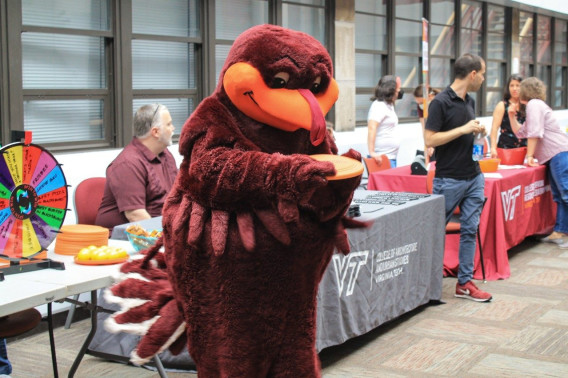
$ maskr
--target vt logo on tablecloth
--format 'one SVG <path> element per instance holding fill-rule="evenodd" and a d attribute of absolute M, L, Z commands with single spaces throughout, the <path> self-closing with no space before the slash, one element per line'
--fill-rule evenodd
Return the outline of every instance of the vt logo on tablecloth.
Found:
<path fill-rule="evenodd" d="M 337 254 L 333 255 L 332 260 L 334 265 L 336 278 L 338 285 L 339 296 L 341 296 L 346 282 L 347 280 L 346 296 L 350 296 L 353 292 L 361 267 L 366 265 L 369 253 L 368 249 L 368 251 L 352 252 L 345 256 Z"/>
<path fill-rule="evenodd" d="M 370 290 L 373 290 L 373 283 L 378 284 L 393 279 L 402 275 L 406 266 L 410 263 L 411 256 L 418 251 L 418 242 L 414 242 L 380 251 L 370 250 L 352 252 L 345 256 L 341 254 L 332 255 L 332 259 L 336 281 L 338 286 L 338 295 L 343 296 L 345 286 L 345 297 L 352 295 L 362 267 L 369 262 L 370 266 L 368 270 L 370 273 Z M 372 255 L 370 261 L 368 258 L 371 253 Z"/>
<path fill-rule="evenodd" d="M 503 205 L 504 217 L 505 221 L 512 220 L 514 219 L 515 208 L 516 202 L 516 198 L 520 195 L 521 185 L 518 185 L 506 191 L 501 192 L 502 203 Z"/>
<path fill-rule="evenodd" d="M 523 208 L 526 209 L 531 207 L 540 201 L 542 195 L 550 191 L 550 185 L 546 185 L 544 180 L 537 180 L 525 186 L 524 185 L 522 198 L 523 202 Z M 518 185 L 510 189 L 501 192 L 502 204 L 503 204 L 504 220 L 509 221 L 513 220 L 515 216 L 515 209 L 517 201 L 517 197 L 521 196 L 521 185 Z"/>

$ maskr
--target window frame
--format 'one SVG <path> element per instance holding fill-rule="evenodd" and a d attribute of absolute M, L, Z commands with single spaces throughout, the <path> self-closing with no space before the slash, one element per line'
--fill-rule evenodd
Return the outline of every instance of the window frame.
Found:
<path fill-rule="evenodd" d="M 510 40 L 511 21 L 511 11 L 506 7 L 484 3 L 484 36 L 483 40 L 485 40 L 484 53 L 486 64 L 486 79 L 490 64 L 496 64 L 501 72 L 497 75 L 500 75 L 501 84 L 493 87 L 488 80 L 484 80 L 484 93 L 482 105 L 481 114 L 486 115 L 492 115 L 495 107 L 489 108 L 489 100 L 492 94 L 497 95 L 498 100 L 495 105 L 503 98 L 504 88 L 510 75 L 510 71 L 507 59 L 510 55 L 510 46 L 505 46 L 505 50 L 502 58 L 489 57 L 490 41 L 490 35 L 498 35 L 502 36 L 504 41 Z M 490 7 L 502 9 L 504 18 L 503 23 L 503 32 L 493 31 L 489 30 L 489 21 Z"/>
<path fill-rule="evenodd" d="M 201 62 L 203 59 L 203 11 L 200 7 L 202 3 L 198 1 L 197 4 L 199 15 L 199 26 L 201 31 L 197 37 L 185 36 L 170 36 L 159 34 L 136 33 L 133 31 L 132 18 L 130 18 L 130 26 L 125 33 L 129 43 L 129 55 L 127 58 L 130 62 L 129 67 L 132 67 L 133 63 L 132 43 L 134 40 L 143 41 L 174 42 L 194 45 L 195 63 L 194 71 L 196 88 L 172 89 L 135 89 L 133 85 L 133 79 L 132 70 L 130 70 L 128 90 L 124 92 L 130 92 L 131 96 L 127 93 L 130 108 L 125 107 L 124 113 L 131 114 L 126 124 L 132 124 L 133 112 L 132 105 L 134 101 L 142 99 L 148 99 L 153 102 L 160 99 L 185 99 L 193 101 L 193 106 L 189 112 L 188 117 L 197 106 L 202 98 L 203 78 L 203 71 Z M 174 124 L 175 128 L 175 132 L 172 139 L 174 143 L 178 142 L 183 124 Z M 123 130 L 125 136 L 123 139 L 123 144 L 127 144 L 133 136 L 131 127 Z M 128 15 L 132 15 L 132 8 Z"/>
<path fill-rule="evenodd" d="M 451 83 L 451 78 L 453 74 L 453 63 L 455 60 L 456 52 L 459 46 L 459 27 L 457 27 L 457 23 L 460 19 L 456 20 L 456 12 L 458 8 L 456 2 L 454 2 L 453 13 L 454 17 L 453 24 L 443 24 L 432 21 L 430 16 L 432 12 L 432 2 L 428 0 L 426 5 L 427 7 L 426 12 L 429 25 L 429 31 L 428 33 L 430 50 L 428 59 L 430 63 L 429 80 L 429 85 L 433 87 L 441 90 Z M 453 28 L 453 43 L 452 50 L 449 54 L 439 53 L 432 53 L 432 48 L 435 44 L 433 39 L 432 26 L 447 28 Z M 437 59 L 447 61 L 448 66 L 445 68 L 450 71 L 450 78 L 447 82 L 436 85 L 432 83 L 432 69 L 433 65 L 432 62 Z M 423 84 L 421 78 L 420 83 Z"/>
<path fill-rule="evenodd" d="M 83 30 L 75 29 L 31 26 L 22 24 L 21 35 L 24 33 L 40 33 L 96 37 L 104 39 L 105 80 L 107 84 L 107 88 L 93 89 L 27 89 L 23 88 L 23 79 L 21 88 L 22 94 L 22 109 L 26 101 L 67 100 L 102 100 L 105 105 L 103 107 L 103 126 L 104 138 L 100 140 L 46 143 L 41 144 L 50 149 L 59 150 L 63 147 L 67 146 L 71 143 L 77 148 L 87 148 L 108 147 L 112 145 L 114 141 L 114 134 L 112 131 L 112 115 L 114 111 L 114 82 L 112 78 L 114 75 L 113 65 L 114 57 L 114 37 L 112 29 L 109 31 L 103 31 Z M 20 69 L 22 69 L 23 59 L 21 55 L 21 60 Z M 23 46 L 20 38 L 20 46 Z"/>
<path fill-rule="evenodd" d="M 394 52 L 393 50 L 394 59 L 389 66 L 390 68 L 388 72 L 398 76 L 401 76 L 394 69 L 398 66 L 397 59 L 404 57 L 417 62 L 416 69 L 416 86 L 407 86 L 405 80 L 409 79 L 401 77 L 401 89 L 403 92 L 403 98 L 394 105 L 400 122 L 406 122 L 418 119 L 418 116 L 406 116 L 401 112 L 401 108 L 405 109 L 408 108 L 410 113 L 412 113 L 413 104 L 416 104 L 413 97 L 413 92 L 417 85 L 421 84 L 423 80 L 422 75 L 422 35 L 416 36 L 420 40 L 418 51 L 414 52 L 400 51 L 396 50 L 396 34 L 393 40 Z M 393 34 L 395 34 L 398 22 L 402 22 L 416 24 L 418 29 L 422 31 L 422 17 L 424 19 L 426 2 L 423 0 L 419 0 L 421 8 L 421 19 L 417 19 L 405 17 L 404 13 L 398 16 L 396 2 L 394 4 L 392 12 L 394 15 L 393 28 Z"/>
<path fill-rule="evenodd" d="M 198 1 L 199 37 L 171 36 L 147 34 L 133 31 L 132 9 L 134 0 L 109 0 L 109 30 L 96 30 L 89 26 L 84 29 L 63 28 L 48 26 L 22 25 L 22 0 L 0 0 L 0 47 L 2 54 L 0 61 L 0 103 L 1 141 L 5 144 L 11 141 L 11 132 L 24 129 L 24 101 L 39 99 L 68 99 L 101 98 L 105 100 L 103 119 L 105 136 L 104 140 L 50 143 L 45 147 L 59 152 L 122 147 L 131 141 L 132 133 L 132 102 L 141 99 L 192 98 L 194 108 L 210 93 L 216 89 L 217 75 L 215 71 L 216 45 L 230 46 L 235 39 L 215 39 L 215 7 L 218 0 Z M 488 64 L 495 62 L 505 70 L 505 77 L 511 72 L 514 54 L 519 57 L 519 66 L 528 65 L 529 73 L 523 76 L 536 75 L 542 63 L 536 61 L 537 42 L 537 25 L 539 17 L 550 17 L 552 55 L 551 63 L 544 64 L 550 70 L 548 86 L 549 103 L 553 105 L 557 102 L 556 94 L 568 86 L 568 62 L 557 63 L 555 53 L 558 42 L 566 45 L 567 41 L 557 41 L 555 31 L 557 20 L 568 24 L 568 16 L 537 7 L 483 0 L 474 0 L 474 4 L 480 4 L 482 8 L 482 55 Z M 47 33 L 57 33 L 71 35 L 97 36 L 104 39 L 106 89 L 23 89 L 23 63 L 21 34 L 26 32 Z M 195 88 L 187 89 L 132 89 L 132 39 L 193 43 L 195 47 Z M 386 30 L 386 45 L 379 49 L 368 49 L 359 47 L 355 39 L 354 54 L 370 54 L 377 57 L 377 78 L 395 71 L 397 57 L 410 56 L 421 62 L 421 51 L 407 53 L 394 51 L 396 39 L 396 4 L 394 0 L 386 0 L 375 14 L 357 10 L 355 3 L 346 4 L 333 0 L 312 4 L 302 0 L 265 0 L 268 7 L 268 23 L 282 25 L 283 6 L 290 5 L 324 9 L 324 31 L 325 45 L 334 60 L 335 46 L 334 23 L 343 21 L 335 17 L 336 8 L 344 15 L 363 13 L 383 18 Z M 506 58 L 493 59 L 487 55 L 488 38 L 493 32 L 487 29 L 488 8 L 495 6 L 504 7 L 506 15 L 505 36 Z M 469 0 L 455 0 L 454 4 L 453 49 L 442 54 L 436 53 L 429 56 L 431 66 L 434 59 L 442 59 L 450 66 L 444 75 L 453 78 L 453 64 L 462 51 L 462 34 L 468 29 L 462 27 L 461 6 Z M 526 54 L 520 52 L 522 43 L 519 36 L 521 13 L 533 17 L 531 48 L 534 60 L 526 62 Z M 367 81 L 361 81 L 366 86 L 357 86 L 357 72 L 355 78 L 355 98 L 353 112 L 354 126 L 366 125 L 366 119 L 356 119 L 359 112 L 362 118 L 361 107 L 357 108 L 362 95 L 371 97 L 374 90 Z M 478 115 L 491 115 L 491 109 L 486 109 L 488 98 L 502 88 L 488 86 L 485 82 L 476 96 Z M 422 0 L 422 11 L 431 26 L 447 26 L 438 22 L 433 23 L 429 16 L 432 11 L 433 0 Z M 568 95 L 564 95 L 556 109 L 566 108 L 568 104 Z M 417 117 L 401 117 L 401 123 L 417 121 Z M 562 71 L 561 87 L 557 85 L 557 70 Z M 404 88 L 407 97 L 414 88 Z M 327 117 L 333 119 L 334 107 Z M 418 84 L 423 81 L 422 75 L 418 74 Z M 181 125 L 176 125 L 176 131 L 181 131 Z M 399 20 L 408 20 L 403 14 Z M 414 23 L 416 14 L 410 18 Z M 429 37 L 432 42 L 431 31 Z"/>
<path fill-rule="evenodd" d="M 555 93 L 559 91 L 564 94 L 559 106 L 555 106 L 554 102 L 551 101 L 550 104 L 553 109 L 565 109 L 568 105 L 568 96 L 565 90 L 568 86 L 568 43 L 565 37 L 564 41 L 556 39 L 558 24 L 560 23 L 564 23 L 565 36 L 568 38 L 568 20 L 555 18 L 551 21 L 552 30 L 551 34 L 553 38 L 552 47 L 552 64 L 551 93 L 551 99 L 556 99 Z M 557 51 L 556 50 L 557 43 L 564 44 L 564 62 L 559 64 L 556 60 Z M 563 72 L 563 77 L 560 82 L 560 86 L 556 86 L 557 80 L 556 74 L 559 67 Z"/>
<path fill-rule="evenodd" d="M 551 89 L 552 81 L 552 63 L 554 58 L 552 46 L 554 42 L 552 25 L 554 21 L 552 17 L 539 14 L 535 14 L 536 22 L 535 22 L 537 31 L 534 45 L 535 47 L 533 55 L 535 58 L 535 75 L 545 83 L 547 94 L 547 99 L 551 99 L 552 87 Z M 548 19 L 548 31 L 544 34 L 548 34 L 548 38 L 550 58 L 550 62 L 544 62 L 538 57 L 540 41 L 546 41 L 546 39 L 542 38 L 542 34 L 540 28 L 542 27 L 541 22 L 544 18 Z M 543 69 L 549 74 L 544 79 L 540 74 Z"/>
<path fill-rule="evenodd" d="M 536 14 L 533 12 L 525 11 L 521 10 L 519 13 L 519 29 L 517 32 L 519 36 L 520 58 L 520 67 L 521 69 L 519 73 L 524 77 L 534 76 L 536 73 L 536 69 L 534 59 L 534 53 L 536 49 L 536 24 L 535 19 Z M 521 33 L 524 28 L 521 24 L 522 18 L 522 12 L 531 16 L 526 18 L 532 18 L 531 25 L 530 27 L 532 35 L 530 38 L 532 38 L 529 45 L 531 48 L 532 59 L 526 59 L 522 49 L 523 45 L 523 38 L 528 38 L 521 35 Z M 528 66 L 528 72 L 523 72 L 523 66 Z"/>
<path fill-rule="evenodd" d="M 8 77 L 8 65 L 7 20 L 7 13 L 6 0 L 0 0 L 0 50 L 1 54 L 0 63 L 0 125 L 2 125 L 0 132 L 0 145 L 6 145 L 10 140 L 11 129 L 10 125 L 9 102 L 9 89 L 7 81 L 3 79 Z"/>
<path fill-rule="evenodd" d="M 389 68 L 389 51 L 392 44 L 392 38 L 387 38 L 385 49 L 365 49 L 357 47 L 357 40 L 355 40 L 355 57 L 354 61 L 355 63 L 358 54 L 365 54 L 377 57 L 381 64 L 382 71 L 376 76 L 375 81 L 378 82 L 379 78 L 385 75 Z M 371 87 L 361 86 L 355 86 L 355 97 L 354 101 L 355 105 L 354 113 L 355 123 L 356 126 L 367 126 L 367 116 L 363 119 L 357 119 L 357 96 L 367 95 L 370 99 L 373 95 L 376 84 Z M 355 5 L 354 10 L 355 15 L 361 14 L 373 17 L 383 18 L 386 25 L 387 35 L 392 35 L 393 22 L 389 21 L 389 15 L 392 14 L 392 6 L 390 1 L 387 1 L 386 6 L 385 14 L 360 11 L 357 11 Z M 368 106 L 371 106 L 370 100 Z"/>

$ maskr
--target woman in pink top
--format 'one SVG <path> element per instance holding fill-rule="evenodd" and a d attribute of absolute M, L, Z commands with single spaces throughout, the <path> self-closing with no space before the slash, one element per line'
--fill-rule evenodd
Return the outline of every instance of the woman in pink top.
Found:
<path fill-rule="evenodd" d="M 546 85 L 536 77 L 531 77 L 521 81 L 520 96 L 520 102 L 526 105 L 526 120 L 522 125 L 518 123 L 516 116 L 517 106 L 509 106 L 508 115 L 513 130 L 518 138 L 527 138 L 527 163 L 531 166 L 537 166 L 541 164 L 548 164 L 549 179 L 554 200 L 557 204 L 557 217 L 554 232 L 542 240 L 559 244 L 564 248 L 568 248 L 568 135 L 562 130 L 551 109 L 545 102 L 546 98 Z"/>

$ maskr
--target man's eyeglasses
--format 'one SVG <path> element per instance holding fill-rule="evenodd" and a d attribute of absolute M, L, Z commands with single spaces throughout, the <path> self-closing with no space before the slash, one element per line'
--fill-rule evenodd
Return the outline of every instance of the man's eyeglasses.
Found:
<path fill-rule="evenodd" d="M 160 104 L 158 104 L 155 110 L 151 119 L 151 124 L 155 123 L 154 122 L 154 119 L 160 107 Z"/>

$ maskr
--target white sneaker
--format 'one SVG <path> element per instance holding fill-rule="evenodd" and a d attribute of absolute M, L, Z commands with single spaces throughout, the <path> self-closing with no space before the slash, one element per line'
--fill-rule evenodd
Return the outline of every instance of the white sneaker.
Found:
<path fill-rule="evenodd" d="M 557 247 L 564 249 L 568 249 L 568 241 L 565 242 L 557 245 L 559 246 Z"/>
<path fill-rule="evenodd" d="M 541 239 L 539 240 L 542 242 L 552 243 L 559 244 L 564 244 L 566 240 L 563 238 L 562 237 L 558 238 L 549 238 L 548 236 Z"/>

